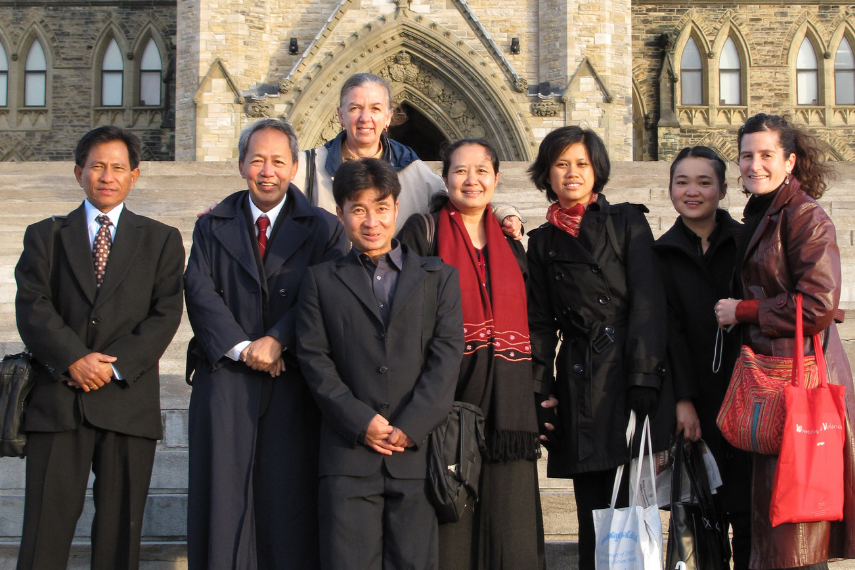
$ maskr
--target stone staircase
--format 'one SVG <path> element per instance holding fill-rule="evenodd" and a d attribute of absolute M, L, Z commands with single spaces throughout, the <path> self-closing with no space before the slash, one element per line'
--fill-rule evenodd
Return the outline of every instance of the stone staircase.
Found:
<path fill-rule="evenodd" d="M 186 318 L 161 362 L 161 398 L 165 436 L 158 447 L 143 531 L 142 569 L 169 570 L 186 568 L 185 531 L 187 474 L 187 412 L 190 390 L 183 380 L 185 347 L 192 334 Z M 5 353 L 18 352 L 23 346 L 17 334 L 14 315 L 15 286 L 13 272 L 21 250 L 25 226 L 54 214 L 62 215 L 77 207 L 84 196 L 73 177 L 73 163 L 47 163 L 0 163 L 0 349 Z M 141 164 L 142 174 L 127 203 L 131 209 L 179 228 L 189 253 L 196 213 L 212 202 L 245 187 L 234 163 L 165 163 L 149 162 Z M 612 178 L 604 193 L 612 203 L 627 201 L 646 204 L 650 210 L 648 218 L 657 237 L 670 227 L 676 217 L 667 195 L 668 163 L 614 163 Z M 545 459 L 541 460 L 541 492 L 547 541 L 548 568 L 552 570 L 575 568 L 576 517 L 572 481 L 545 479 Z M 855 163 L 839 163 L 837 181 L 821 202 L 836 222 L 843 263 L 844 286 L 841 308 L 855 310 Z M 14 569 L 21 527 L 24 489 L 24 460 L 0 458 L 0 570 Z M 529 184 L 525 171 L 527 163 L 503 163 L 501 170 L 501 184 L 494 201 L 518 205 L 531 229 L 545 222 L 546 198 Z M 69 568 L 88 568 L 88 538 L 94 508 L 89 499 L 77 528 Z M 725 203 L 737 220 L 745 203 L 736 183 L 737 171 L 732 165 L 727 177 L 732 189 Z M 855 317 L 840 328 L 851 363 L 855 363 Z"/>

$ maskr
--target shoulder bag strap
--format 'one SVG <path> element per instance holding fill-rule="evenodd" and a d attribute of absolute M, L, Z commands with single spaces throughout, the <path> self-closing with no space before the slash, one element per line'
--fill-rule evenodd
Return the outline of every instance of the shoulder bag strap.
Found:
<path fill-rule="evenodd" d="M 611 211 L 608 211 L 605 223 L 608 237 L 611 244 L 619 260 L 623 264 L 625 264 L 623 253 L 622 254 L 621 242 L 618 240 L 613 221 Z"/>
<path fill-rule="evenodd" d="M 312 149 L 305 151 L 306 169 L 306 178 L 304 188 L 304 194 L 311 205 L 316 205 L 315 198 L 316 161 L 316 149 L 312 147 Z"/>
<path fill-rule="evenodd" d="M 421 341 L 422 341 L 423 358 L 427 358 L 427 346 L 430 339 L 432 338 L 435 325 L 437 306 L 438 283 L 439 277 L 439 269 L 442 263 L 437 263 L 435 268 L 431 265 L 427 265 L 428 275 L 423 284 L 424 288 L 423 320 L 422 335 Z"/>

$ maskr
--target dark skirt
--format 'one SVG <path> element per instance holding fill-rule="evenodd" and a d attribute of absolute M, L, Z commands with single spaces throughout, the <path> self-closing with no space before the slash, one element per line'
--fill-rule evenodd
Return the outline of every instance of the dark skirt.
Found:
<path fill-rule="evenodd" d="M 468 505 L 459 522 L 439 525 L 439 570 L 488 570 L 499 568 L 506 570 L 541 570 L 545 569 L 544 550 L 544 536 L 536 462 L 523 460 L 504 463 L 486 463 L 482 466 L 480 499 L 477 503 Z"/>

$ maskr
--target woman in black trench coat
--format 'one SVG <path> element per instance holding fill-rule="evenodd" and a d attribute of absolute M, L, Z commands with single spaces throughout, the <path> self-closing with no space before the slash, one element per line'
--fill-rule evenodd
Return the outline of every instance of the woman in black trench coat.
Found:
<path fill-rule="evenodd" d="M 710 148 L 697 146 L 684 148 L 673 161 L 670 172 L 669 195 L 675 208 L 680 215 L 673 226 L 654 245 L 661 266 L 669 312 L 669 364 L 676 402 L 677 430 L 693 441 L 703 438 L 718 464 L 724 485 L 717 491 L 733 533 L 732 542 L 734 570 L 747 570 L 750 551 L 750 499 L 751 465 L 748 453 L 729 446 L 716 425 L 716 419 L 727 389 L 740 348 L 739 332 L 728 333 L 719 328 L 714 312 L 715 302 L 730 295 L 730 284 L 737 256 L 737 240 L 743 227 L 724 210 L 717 207 L 727 192 L 726 163 Z"/>
<path fill-rule="evenodd" d="M 542 141 L 537 158 L 529 170 L 533 182 L 552 203 L 547 214 L 548 223 L 531 232 L 528 247 L 530 281 L 529 298 L 529 322 L 536 381 L 544 386 L 539 392 L 552 394 L 558 401 L 555 433 L 549 436 L 548 477 L 572 478 L 579 522 L 579 569 L 594 570 L 595 540 L 592 511 L 609 506 L 616 467 L 631 459 L 624 436 L 631 408 L 642 418 L 660 408 L 672 408 L 659 400 L 670 398 L 670 382 L 664 382 L 666 350 L 667 309 L 653 249 L 653 236 L 644 214 L 646 207 L 629 204 L 609 204 L 601 192 L 609 178 L 610 164 L 605 147 L 595 132 L 570 125 L 553 131 Z M 654 430 L 654 450 L 666 449 L 672 426 Z M 556 361 L 554 356 L 560 333 L 563 341 Z M 618 502 L 626 502 L 625 488 Z"/>

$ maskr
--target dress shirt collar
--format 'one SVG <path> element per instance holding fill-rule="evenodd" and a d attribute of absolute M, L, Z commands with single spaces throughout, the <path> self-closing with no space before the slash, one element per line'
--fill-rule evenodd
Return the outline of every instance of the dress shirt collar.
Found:
<path fill-rule="evenodd" d="M 268 229 L 268 236 L 269 236 L 280 212 L 287 198 L 287 193 L 280 202 L 280 203 L 267 212 L 262 212 L 254 203 L 251 198 L 251 195 L 248 195 L 248 199 L 253 222 L 254 225 L 261 215 L 265 215 L 269 218 L 270 222 Z"/>
<path fill-rule="evenodd" d="M 96 218 L 103 213 L 90 203 L 88 199 L 84 199 L 84 203 L 85 213 L 86 213 L 87 227 L 91 226 L 94 221 L 97 225 Z M 111 219 L 114 230 L 118 225 L 120 216 L 123 210 L 124 204 L 121 203 L 105 214 Z"/>
<path fill-rule="evenodd" d="M 397 270 L 401 271 L 403 264 L 403 252 L 400 243 L 397 239 L 392 239 L 392 249 L 384 255 L 384 259 Z M 370 257 L 353 246 L 353 251 L 357 258 L 364 267 L 367 262 L 374 266 L 376 265 Z"/>

